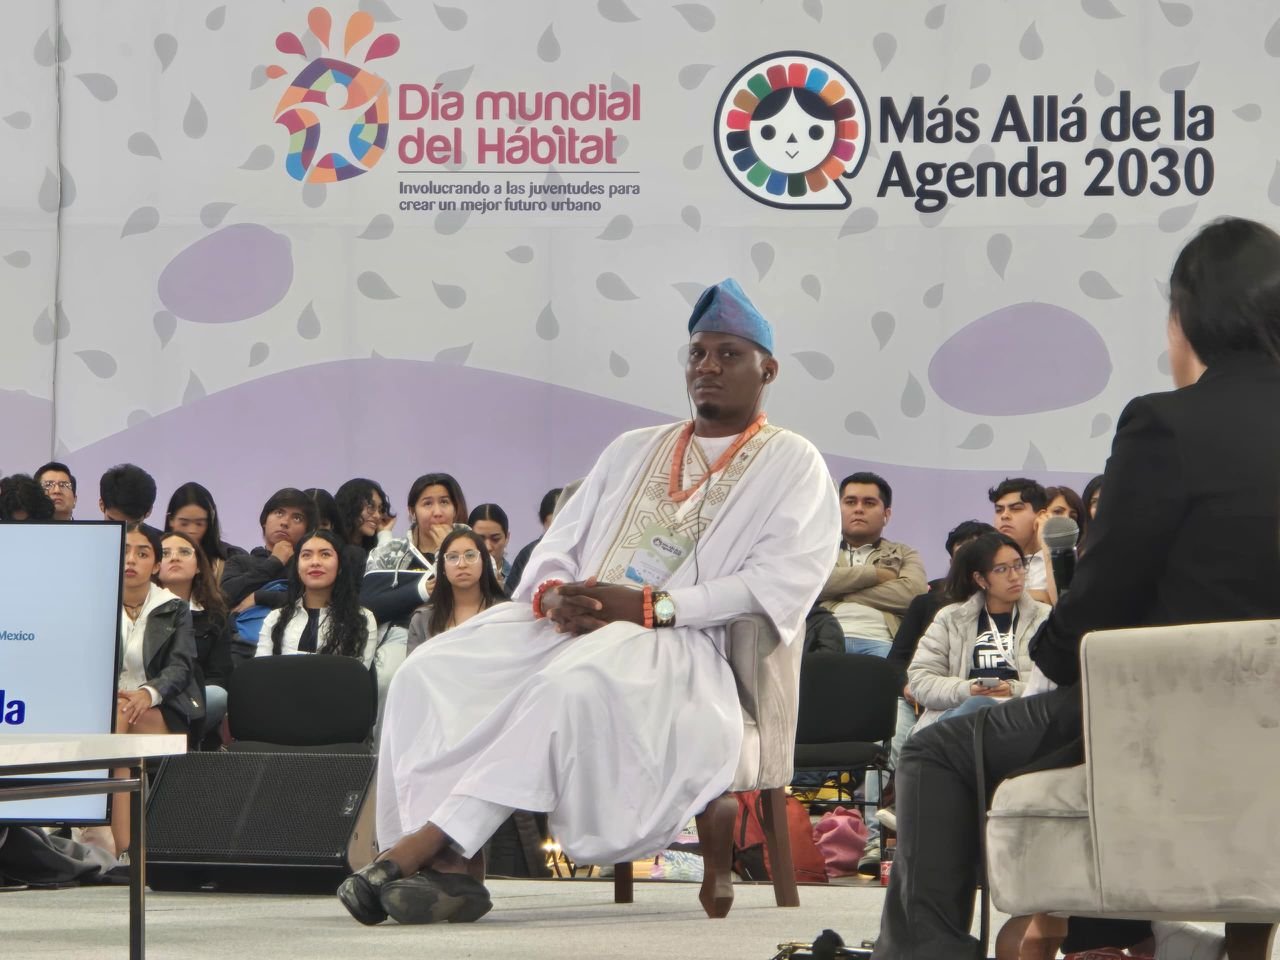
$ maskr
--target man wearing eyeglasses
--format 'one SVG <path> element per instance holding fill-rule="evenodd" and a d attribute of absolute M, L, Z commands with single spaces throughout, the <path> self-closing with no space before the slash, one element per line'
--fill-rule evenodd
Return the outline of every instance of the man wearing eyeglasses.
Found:
<path fill-rule="evenodd" d="M 35 478 L 54 505 L 54 519 L 60 521 L 72 521 L 77 501 L 76 490 L 76 481 L 66 464 L 59 462 L 48 462 L 36 471 Z"/>

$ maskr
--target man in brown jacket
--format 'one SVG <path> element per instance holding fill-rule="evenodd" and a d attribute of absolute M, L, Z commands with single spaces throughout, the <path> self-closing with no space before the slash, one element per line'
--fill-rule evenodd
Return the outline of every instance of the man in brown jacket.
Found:
<path fill-rule="evenodd" d="M 820 604 L 833 613 L 840 622 L 845 635 L 845 651 L 886 657 L 902 616 L 913 598 L 928 590 L 925 570 L 917 552 L 907 545 L 884 539 L 881 534 L 891 517 L 892 489 L 883 478 L 873 473 L 854 473 L 841 482 L 842 542 L 836 565 L 819 595 Z"/>
<path fill-rule="evenodd" d="M 867 472 L 849 475 L 840 485 L 842 537 L 837 563 L 818 597 L 820 604 L 835 615 L 845 635 L 845 652 L 887 657 L 902 617 L 913 598 L 928 591 L 925 569 L 917 552 L 907 545 L 883 539 L 882 533 L 891 516 L 892 489 L 879 475 Z M 879 874 L 880 848 L 877 822 L 871 820 L 868 845 L 858 864 L 859 872 Z M 878 803 L 882 792 L 878 775 L 868 775 L 864 799 Z"/>

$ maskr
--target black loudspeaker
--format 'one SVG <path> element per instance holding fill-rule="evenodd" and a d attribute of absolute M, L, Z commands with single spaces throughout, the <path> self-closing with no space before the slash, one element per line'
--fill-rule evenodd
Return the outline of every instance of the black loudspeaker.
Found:
<path fill-rule="evenodd" d="M 374 859 L 374 755 L 359 754 L 207 752 L 164 759 L 154 780 L 147 809 L 146 866 L 148 884 L 155 890 L 191 890 L 205 888 L 239 892 L 304 893 L 333 892 L 345 877 Z"/>

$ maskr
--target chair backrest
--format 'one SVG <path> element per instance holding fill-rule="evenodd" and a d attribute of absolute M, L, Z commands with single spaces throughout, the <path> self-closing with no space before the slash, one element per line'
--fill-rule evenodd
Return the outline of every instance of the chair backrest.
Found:
<path fill-rule="evenodd" d="M 812 653 L 802 659 L 800 674 L 797 744 L 819 744 L 856 742 L 877 743 L 892 739 L 896 727 L 897 703 L 900 692 L 900 671 L 882 658 L 868 655 L 835 653 Z"/>
<path fill-rule="evenodd" d="M 232 673 L 228 686 L 228 721 L 234 740 L 291 746 L 318 746 L 330 744 L 360 744 L 368 739 L 376 718 L 376 687 L 373 675 L 359 660 L 340 656 L 315 654 L 260 657 L 244 662 Z"/>
<path fill-rule="evenodd" d="M 1280 815 L 1276 801 L 1276 770 L 1280 768 L 1280 619 L 1117 630 L 1088 634 L 1081 645 L 1081 667 L 1088 800 L 1097 874 L 1107 912 L 1144 916 L 1154 912 L 1227 922 L 1280 916 Z"/>
<path fill-rule="evenodd" d="M 765 616 L 746 615 L 730 622 L 727 629 L 727 654 L 734 675 L 744 723 L 744 737 L 730 792 L 773 788 L 788 784 L 793 776 L 799 665 L 803 647 L 802 637 L 788 645 L 783 643 L 773 623 Z"/>

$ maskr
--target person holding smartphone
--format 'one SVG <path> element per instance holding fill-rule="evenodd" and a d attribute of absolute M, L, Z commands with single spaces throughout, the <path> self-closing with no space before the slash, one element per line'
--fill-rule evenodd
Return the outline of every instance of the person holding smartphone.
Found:
<path fill-rule="evenodd" d="M 1027 645 L 1052 608 L 1033 598 L 1026 589 L 1027 558 L 1015 540 L 1004 534 L 987 532 L 958 549 L 945 587 L 950 604 L 942 608 L 924 633 L 908 669 L 908 690 L 924 711 L 916 725 L 916 731 L 936 722 L 1020 697 L 1033 667 Z"/>

